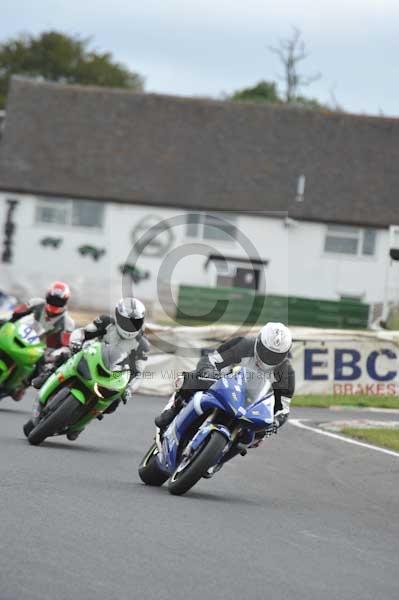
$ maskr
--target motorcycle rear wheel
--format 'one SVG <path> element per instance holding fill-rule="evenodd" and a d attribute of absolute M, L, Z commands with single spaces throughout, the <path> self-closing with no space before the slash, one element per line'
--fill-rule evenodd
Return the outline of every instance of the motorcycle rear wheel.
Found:
<path fill-rule="evenodd" d="M 40 445 L 46 438 L 55 434 L 76 422 L 84 413 L 84 408 L 80 402 L 72 395 L 68 395 L 62 403 L 57 406 L 54 411 L 48 413 L 31 431 L 28 436 L 28 440 L 31 445 Z"/>
<path fill-rule="evenodd" d="M 215 465 L 218 459 L 227 443 L 226 437 L 218 431 L 213 431 L 203 446 L 184 470 L 179 472 L 175 471 L 168 483 L 168 489 L 171 494 L 176 495 L 182 495 L 192 488 L 203 476 L 209 468 Z"/>
<path fill-rule="evenodd" d="M 156 457 L 158 450 L 156 443 L 154 443 L 147 452 L 140 464 L 138 472 L 141 479 L 145 484 L 153 486 L 162 486 L 169 477 L 169 474 L 165 473 L 159 466 Z"/>

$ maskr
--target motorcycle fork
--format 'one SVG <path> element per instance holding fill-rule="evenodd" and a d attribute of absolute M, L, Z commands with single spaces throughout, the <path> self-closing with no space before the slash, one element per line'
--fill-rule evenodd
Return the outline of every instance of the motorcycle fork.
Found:
<path fill-rule="evenodd" d="M 209 415 L 203 422 L 201 425 L 201 427 L 208 424 L 213 423 L 217 415 L 218 411 L 218 409 L 214 409 Z"/>
<path fill-rule="evenodd" d="M 233 430 L 231 437 L 231 445 L 233 445 L 241 431 L 241 428 L 238 424 Z"/>
<path fill-rule="evenodd" d="M 222 458 L 229 453 L 231 449 L 235 444 L 238 437 L 242 430 L 241 425 L 238 424 L 232 429 L 229 443 L 226 446 L 223 452 Z M 220 411 L 217 409 L 215 409 L 208 418 L 209 423 L 214 421 L 219 413 L 220 417 Z M 222 423 L 228 427 L 233 423 L 233 418 L 228 417 L 221 419 Z M 224 415 L 225 417 L 228 415 Z"/>
<path fill-rule="evenodd" d="M 191 450 L 191 445 L 192 437 L 198 432 L 200 428 L 206 427 L 214 422 L 218 413 L 218 409 L 214 409 L 209 415 L 205 417 L 201 423 L 194 427 L 187 437 L 186 443 L 181 452 L 181 457 L 186 457 L 190 454 Z"/>

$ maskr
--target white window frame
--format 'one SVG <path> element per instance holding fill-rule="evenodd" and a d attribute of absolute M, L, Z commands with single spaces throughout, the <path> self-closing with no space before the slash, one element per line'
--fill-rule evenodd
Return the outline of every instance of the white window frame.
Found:
<path fill-rule="evenodd" d="M 35 225 L 40 227 L 75 228 L 84 229 L 88 231 L 98 231 L 103 229 L 104 226 L 105 210 L 104 202 L 73 199 L 44 197 L 37 197 L 36 200 L 34 219 Z M 101 211 L 101 223 L 92 225 L 86 225 L 75 222 L 74 206 L 83 202 L 89 202 L 94 204 L 96 211 Z M 40 211 L 47 208 L 56 212 L 65 211 L 65 222 L 56 221 L 45 221 L 40 218 Z"/>
<path fill-rule="evenodd" d="M 351 257 L 374 258 L 376 254 L 376 243 L 377 241 L 376 230 L 372 228 L 366 228 L 341 225 L 327 225 L 325 230 L 323 251 L 325 256 L 337 256 L 350 258 Z M 356 241 L 356 252 L 348 252 L 330 249 L 326 249 L 328 238 L 339 240 L 349 240 Z M 374 237 L 373 252 L 371 253 L 364 252 L 364 246 L 368 232 L 373 232 Z"/>
<path fill-rule="evenodd" d="M 219 238 L 206 235 L 206 227 L 212 227 L 212 223 L 207 223 L 207 219 L 218 218 L 222 221 L 227 221 L 236 231 L 237 227 L 237 216 L 224 213 L 213 212 L 209 211 L 210 212 L 193 212 L 187 213 L 185 234 L 187 238 L 195 239 L 208 240 L 217 243 L 235 244 L 237 238 L 226 234 L 226 238 Z M 190 223 L 190 215 L 198 217 L 197 222 Z M 189 232 L 190 228 L 195 229 L 195 232 Z M 215 229 L 217 229 L 216 225 Z"/>

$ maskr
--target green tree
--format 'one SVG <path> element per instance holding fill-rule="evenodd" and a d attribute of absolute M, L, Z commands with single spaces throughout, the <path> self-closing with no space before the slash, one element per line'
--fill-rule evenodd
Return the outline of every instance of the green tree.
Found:
<path fill-rule="evenodd" d="M 305 108 L 314 109 L 323 109 L 331 111 L 332 109 L 328 105 L 320 103 L 317 99 L 313 98 L 309 98 L 301 95 L 294 97 L 290 100 L 289 104 L 294 105 Z"/>
<path fill-rule="evenodd" d="M 90 40 L 75 36 L 71 36 L 55 31 L 46 31 L 36 37 L 28 35 L 22 35 L 8 40 L 0 45 L 0 108 L 4 107 L 8 90 L 9 82 L 12 75 L 25 75 L 30 77 L 59 82 L 127 88 L 139 91 L 143 91 L 143 79 L 139 74 L 132 72 L 125 66 L 115 61 L 110 53 L 100 53 L 89 49 Z"/>
<path fill-rule="evenodd" d="M 277 87 L 275 82 L 261 81 L 254 86 L 250 88 L 245 88 L 234 93 L 231 99 L 235 101 L 269 102 L 274 103 L 281 103 L 282 101 L 278 94 Z"/>
<path fill-rule="evenodd" d="M 289 102 L 284 98 L 280 97 L 278 92 L 276 83 L 274 82 L 261 81 L 253 87 L 237 90 L 230 98 L 230 100 L 237 101 L 264 102 L 279 104 L 288 104 L 299 107 L 313 109 L 322 109 L 331 110 L 331 108 L 326 105 L 324 105 L 314 98 L 309 98 L 302 95 L 294 96 L 290 98 Z"/>

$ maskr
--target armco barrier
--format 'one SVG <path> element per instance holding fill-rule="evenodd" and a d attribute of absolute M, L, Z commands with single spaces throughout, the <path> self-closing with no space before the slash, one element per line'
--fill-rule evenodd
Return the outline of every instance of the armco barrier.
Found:
<path fill-rule="evenodd" d="M 270 321 L 280 321 L 292 325 L 314 327 L 349 329 L 365 329 L 368 323 L 369 305 L 346 300 L 332 301 L 271 295 L 265 296 L 256 294 L 251 290 L 239 288 L 214 288 L 195 286 L 180 286 L 179 291 L 176 318 L 179 323 L 201 322 L 206 323 L 233 323 L 260 324 Z"/>

